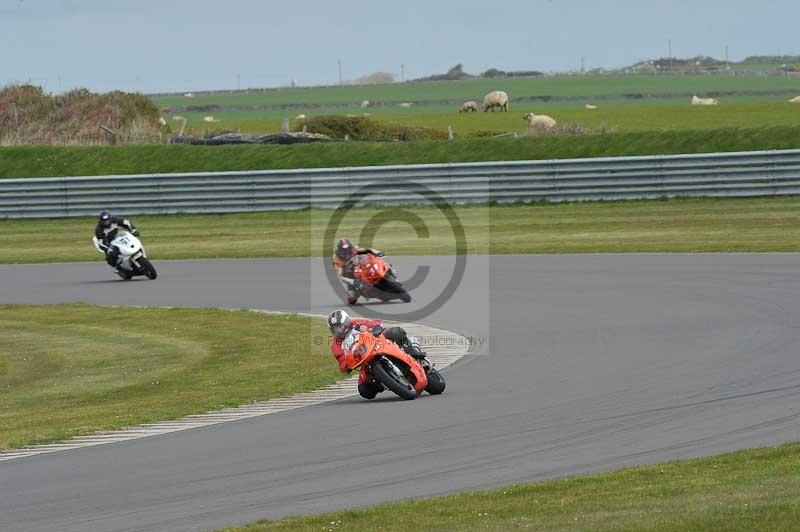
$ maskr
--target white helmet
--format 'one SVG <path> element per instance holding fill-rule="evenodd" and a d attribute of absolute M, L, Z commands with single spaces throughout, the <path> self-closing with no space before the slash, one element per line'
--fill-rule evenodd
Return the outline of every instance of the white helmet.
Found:
<path fill-rule="evenodd" d="M 328 325 L 332 335 L 336 338 L 343 339 L 349 331 L 351 327 L 351 319 L 348 313 L 343 310 L 336 310 L 331 313 L 328 318 Z"/>

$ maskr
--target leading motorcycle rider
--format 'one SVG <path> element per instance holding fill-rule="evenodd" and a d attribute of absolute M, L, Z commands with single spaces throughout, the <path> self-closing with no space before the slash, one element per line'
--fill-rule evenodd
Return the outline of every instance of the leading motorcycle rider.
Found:
<path fill-rule="evenodd" d="M 105 252 L 107 262 L 111 267 L 116 268 L 118 259 L 120 252 L 119 248 L 110 244 L 116 237 L 120 226 L 123 227 L 135 236 L 139 236 L 139 232 L 128 219 L 118 216 L 114 216 L 108 211 L 103 210 L 99 215 L 98 223 L 95 229 L 95 237 L 98 239 L 100 248 Z"/>
<path fill-rule="evenodd" d="M 364 318 L 351 318 L 345 310 L 335 310 L 328 316 L 328 325 L 332 335 L 331 350 L 338 363 L 341 372 L 349 372 L 353 369 L 348 367 L 344 355 L 345 353 L 342 342 L 352 330 L 367 331 L 376 336 L 380 335 L 396 344 L 406 353 L 418 360 L 424 359 L 426 355 L 415 340 L 408 337 L 406 332 L 403 328 L 395 327 L 384 329 L 382 320 L 372 320 Z M 358 391 L 361 396 L 367 399 L 372 399 L 384 389 L 383 385 L 375 380 L 364 365 L 360 370 L 358 384 Z"/>
<path fill-rule="evenodd" d="M 380 250 L 369 248 L 365 248 L 361 249 L 347 238 L 343 238 L 338 241 L 332 260 L 334 268 L 338 276 L 350 280 L 350 286 L 347 294 L 348 304 L 355 304 L 361 294 L 368 295 L 370 288 L 368 285 L 364 285 L 359 279 L 355 279 L 354 269 L 355 264 L 349 261 L 357 255 L 363 255 L 370 254 L 379 257 L 385 256 Z"/>

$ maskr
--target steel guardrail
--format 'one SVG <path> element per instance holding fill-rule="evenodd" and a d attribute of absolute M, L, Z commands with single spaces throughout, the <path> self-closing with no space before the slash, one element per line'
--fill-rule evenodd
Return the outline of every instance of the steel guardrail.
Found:
<path fill-rule="evenodd" d="M 363 203 L 388 205 L 417 204 L 429 201 L 413 192 L 416 183 L 438 194 L 438 200 L 456 204 L 495 202 L 566 201 L 640 199 L 689 196 L 722 197 L 741 197 L 800 194 L 800 149 L 703 154 L 524 161 L 254 171 L 8 179 L 0 179 L 0 218 L 54 218 L 93 215 L 104 208 L 128 214 L 222 213 L 301 209 L 310 207 L 335 208 L 366 184 L 381 184 L 384 188 L 380 193 L 365 199 Z"/>

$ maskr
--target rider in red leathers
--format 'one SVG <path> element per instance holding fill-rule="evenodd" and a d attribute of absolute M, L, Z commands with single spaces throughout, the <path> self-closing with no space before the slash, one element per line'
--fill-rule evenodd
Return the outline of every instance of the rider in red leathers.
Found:
<path fill-rule="evenodd" d="M 356 278 L 354 271 L 354 264 L 349 260 L 358 255 L 364 255 L 371 254 L 382 258 L 385 255 L 380 250 L 369 248 L 360 248 L 347 238 L 343 238 L 338 241 L 334 254 L 332 258 L 332 262 L 338 276 L 347 280 L 348 288 L 347 298 L 350 305 L 355 304 L 360 296 L 359 291 L 369 292 L 369 286 L 362 283 L 361 280 Z"/>
<path fill-rule="evenodd" d="M 328 324 L 332 334 L 331 350 L 339 365 L 340 372 L 351 372 L 352 368 L 347 367 L 344 356 L 345 352 L 342 346 L 343 339 L 354 329 L 368 331 L 377 336 L 381 335 L 395 343 L 408 354 L 417 359 L 425 359 L 425 353 L 421 351 L 418 344 L 414 343 L 409 339 L 405 330 L 399 327 L 383 328 L 383 322 L 377 319 L 373 320 L 362 318 L 350 318 L 349 314 L 342 310 L 336 310 L 329 315 Z M 376 381 L 366 366 L 361 368 L 359 375 L 358 386 L 359 395 L 367 399 L 372 399 L 384 389 L 383 385 Z"/>

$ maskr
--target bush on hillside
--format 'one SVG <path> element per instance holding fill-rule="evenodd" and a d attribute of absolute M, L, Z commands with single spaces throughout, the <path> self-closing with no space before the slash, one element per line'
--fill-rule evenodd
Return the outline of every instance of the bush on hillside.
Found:
<path fill-rule="evenodd" d="M 445 74 L 438 74 L 412 80 L 415 81 L 447 81 L 471 79 L 476 77 L 463 71 L 463 65 L 460 63 L 450 68 Z"/>
<path fill-rule="evenodd" d="M 11 85 L 0 90 L 0 144 L 6 145 L 35 144 L 39 145 L 58 144 L 101 144 L 113 141 L 119 144 L 157 142 L 160 138 L 159 111 L 151 100 L 140 94 L 134 94 L 118 91 L 102 94 L 93 93 L 85 89 L 76 89 L 61 95 L 48 95 L 39 87 L 31 85 Z M 104 126 L 115 133 L 113 138 L 99 127 Z"/>
<path fill-rule="evenodd" d="M 495 78 L 504 77 L 508 74 L 504 71 L 500 70 L 496 68 L 490 68 L 479 75 L 483 78 L 487 78 L 491 79 Z"/>
<path fill-rule="evenodd" d="M 371 74 L 360 77 L 356 79 L 351 82 L 353 84 L 360 85 L 383 84 L 387 84 L 394 83 L 395 79 L 394 74 L 386 72 L 376 72 Z"/>

